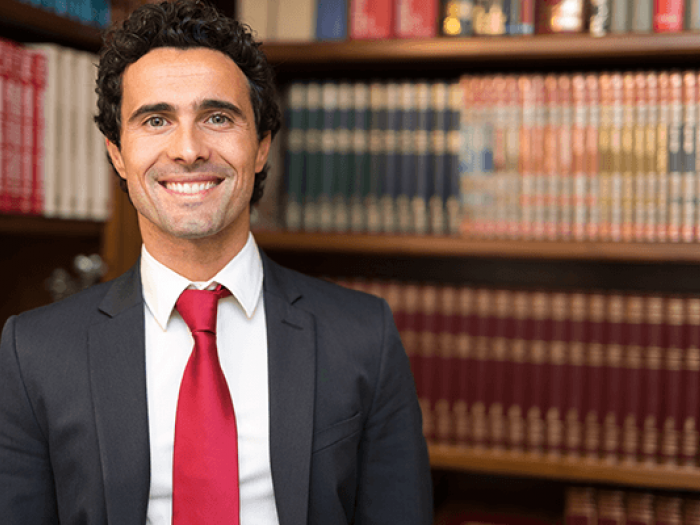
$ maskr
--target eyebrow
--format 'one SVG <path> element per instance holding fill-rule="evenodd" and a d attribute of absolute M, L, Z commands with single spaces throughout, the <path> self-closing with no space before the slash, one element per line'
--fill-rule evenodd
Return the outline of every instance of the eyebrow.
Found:
<path fill-rule="evenodd" d="M 236 105 L 229 102 L 216 99 L 206 99 L 195 105 L 197 111 L 214 109 L 227 110 L 239 118 L 245 120 L 245 115 L 241 108 Z M 128 120 L 129 123 L 133 123 L 145 115 L 155 113 L 172 113 L 176 112 L 176 107 L 171 104 L 163 102 L 159 103 L 142 105 L 132 113 Z"/>

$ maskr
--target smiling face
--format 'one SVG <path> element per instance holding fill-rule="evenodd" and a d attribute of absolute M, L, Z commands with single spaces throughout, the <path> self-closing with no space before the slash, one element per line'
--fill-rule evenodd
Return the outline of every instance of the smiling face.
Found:
<path fill-rule="evenodd" d="M 149 251 L 164 245 L 177 246 L 179 241 L 219 237 L 223 240 L 235 240 L 240 247 L 245 243 L 249 227 L 250 203 L 255 173 L 263 169 L 269 149 L 270 135 L 258 140 L 248 82 L 244 74 L 232 60 L 221 52 L 205 48 L 184 49 L 155 48 L 126 68 L 122 79 L 121 148 L 107 141 L 107 148 L 119 175 L 127 181 L 130 197 L 138 213 L 142 237 Z"/>

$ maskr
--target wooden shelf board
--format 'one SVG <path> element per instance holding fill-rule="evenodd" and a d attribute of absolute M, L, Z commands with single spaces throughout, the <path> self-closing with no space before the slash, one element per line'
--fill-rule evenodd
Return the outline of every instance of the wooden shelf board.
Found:
<path fill-rule="evenodd" d="M 0 215 L 0 233 L 13 235 L 50 236 L 89 237 L 100 238 L 105 224 L 101 222 L 78 220 L 68 220 L 48 218 L 37 216 L 7 215 Z"/>
<path fill-rule="evenodd" d="M 327 233 L 281 232 L 260 231 L 255 233 L 257 242 L 264 248 L 271 250 L 306 252 L 321 252 L 397 256 L 470 257 L 511 258 L 550 260 L 578 260 L 624 262 L 678 262 L 693 263 L 700 262 L 700 243 L 619 243 L 492 240 L 473 240 L 459 237 L 413 236 Z"/>
<path fill-rule="evenodd" d="M 341 63 L 382 63 L 439 61 L 448 62 L 521 61 L 536 62 L 545 59 L 587 60 L 596 59 L 654 57 L 690 57 L 700 53 L 700 33 L 683 32 L 670 34 L 619 34 L 596 37 L 584 34 L 457 38 L 413 39 L 395 39 L 368 41 L 290 43 L 264 43 L 263 48 L 270 61 L 277 66 L 285 66 Z"/>
<path fill-rule="evenodd" d="M 32 37 L 39 33 L 62 43 L 69 43 L 75 46 L 95 51 L 99 49 L 102 43 L 100 30 L 96 28 L 30 5 L 16 0 L 1 0 L 0 5 L 0 23 L 6 27 L 11 26 L 29 29 Z"/>
<path fill-rule="evenodd" d="M 611 484 L 634 487 L 696 491 L 700 490 L 700 469 L 687 469 L 680 467 L 665 467 L 661 465 L 650 467 L 619 464 L 612 465 L 601 462 L 589 463 L 584 460 L 574 461 L 563 459 L 555 459 L 524 453 L 484 451 L 443 445 L 430 445 L 429 449 L 432 467 L 441 469 L 480 472 L 490 474 L 544 478 L 573 482 Z"/>

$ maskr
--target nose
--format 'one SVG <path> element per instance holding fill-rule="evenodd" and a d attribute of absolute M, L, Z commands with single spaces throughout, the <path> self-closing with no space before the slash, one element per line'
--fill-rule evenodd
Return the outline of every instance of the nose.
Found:
<path fill-rule="evenodd" d="M 181 122 L 170 136 L 167 152 L 171 160 L 187 165 L 191 165 L 199 161 L 209 160 L 209 149 L 203 132 L 193 123 Z"/>

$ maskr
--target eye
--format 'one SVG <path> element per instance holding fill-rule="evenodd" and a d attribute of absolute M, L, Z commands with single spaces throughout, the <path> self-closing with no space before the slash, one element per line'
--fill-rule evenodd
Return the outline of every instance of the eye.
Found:
<path fill-rule="evenodd" d="M 157 116 L 152 116 L 148 118 L 145 122 L 145 124 L 151 127 L 155 128 L 162 127 L 166 124 L 166 120 L 163 117 L 155 115 Z"/>
<path fill-rule="evenodd" d="M 207 118 L 208 122 L 209 122 L 213 124 L 220 125 L 227 124 L 231 122 L 231 119 L 226 115 L 222 113 L 215 113 L 211 115 Z"/>

